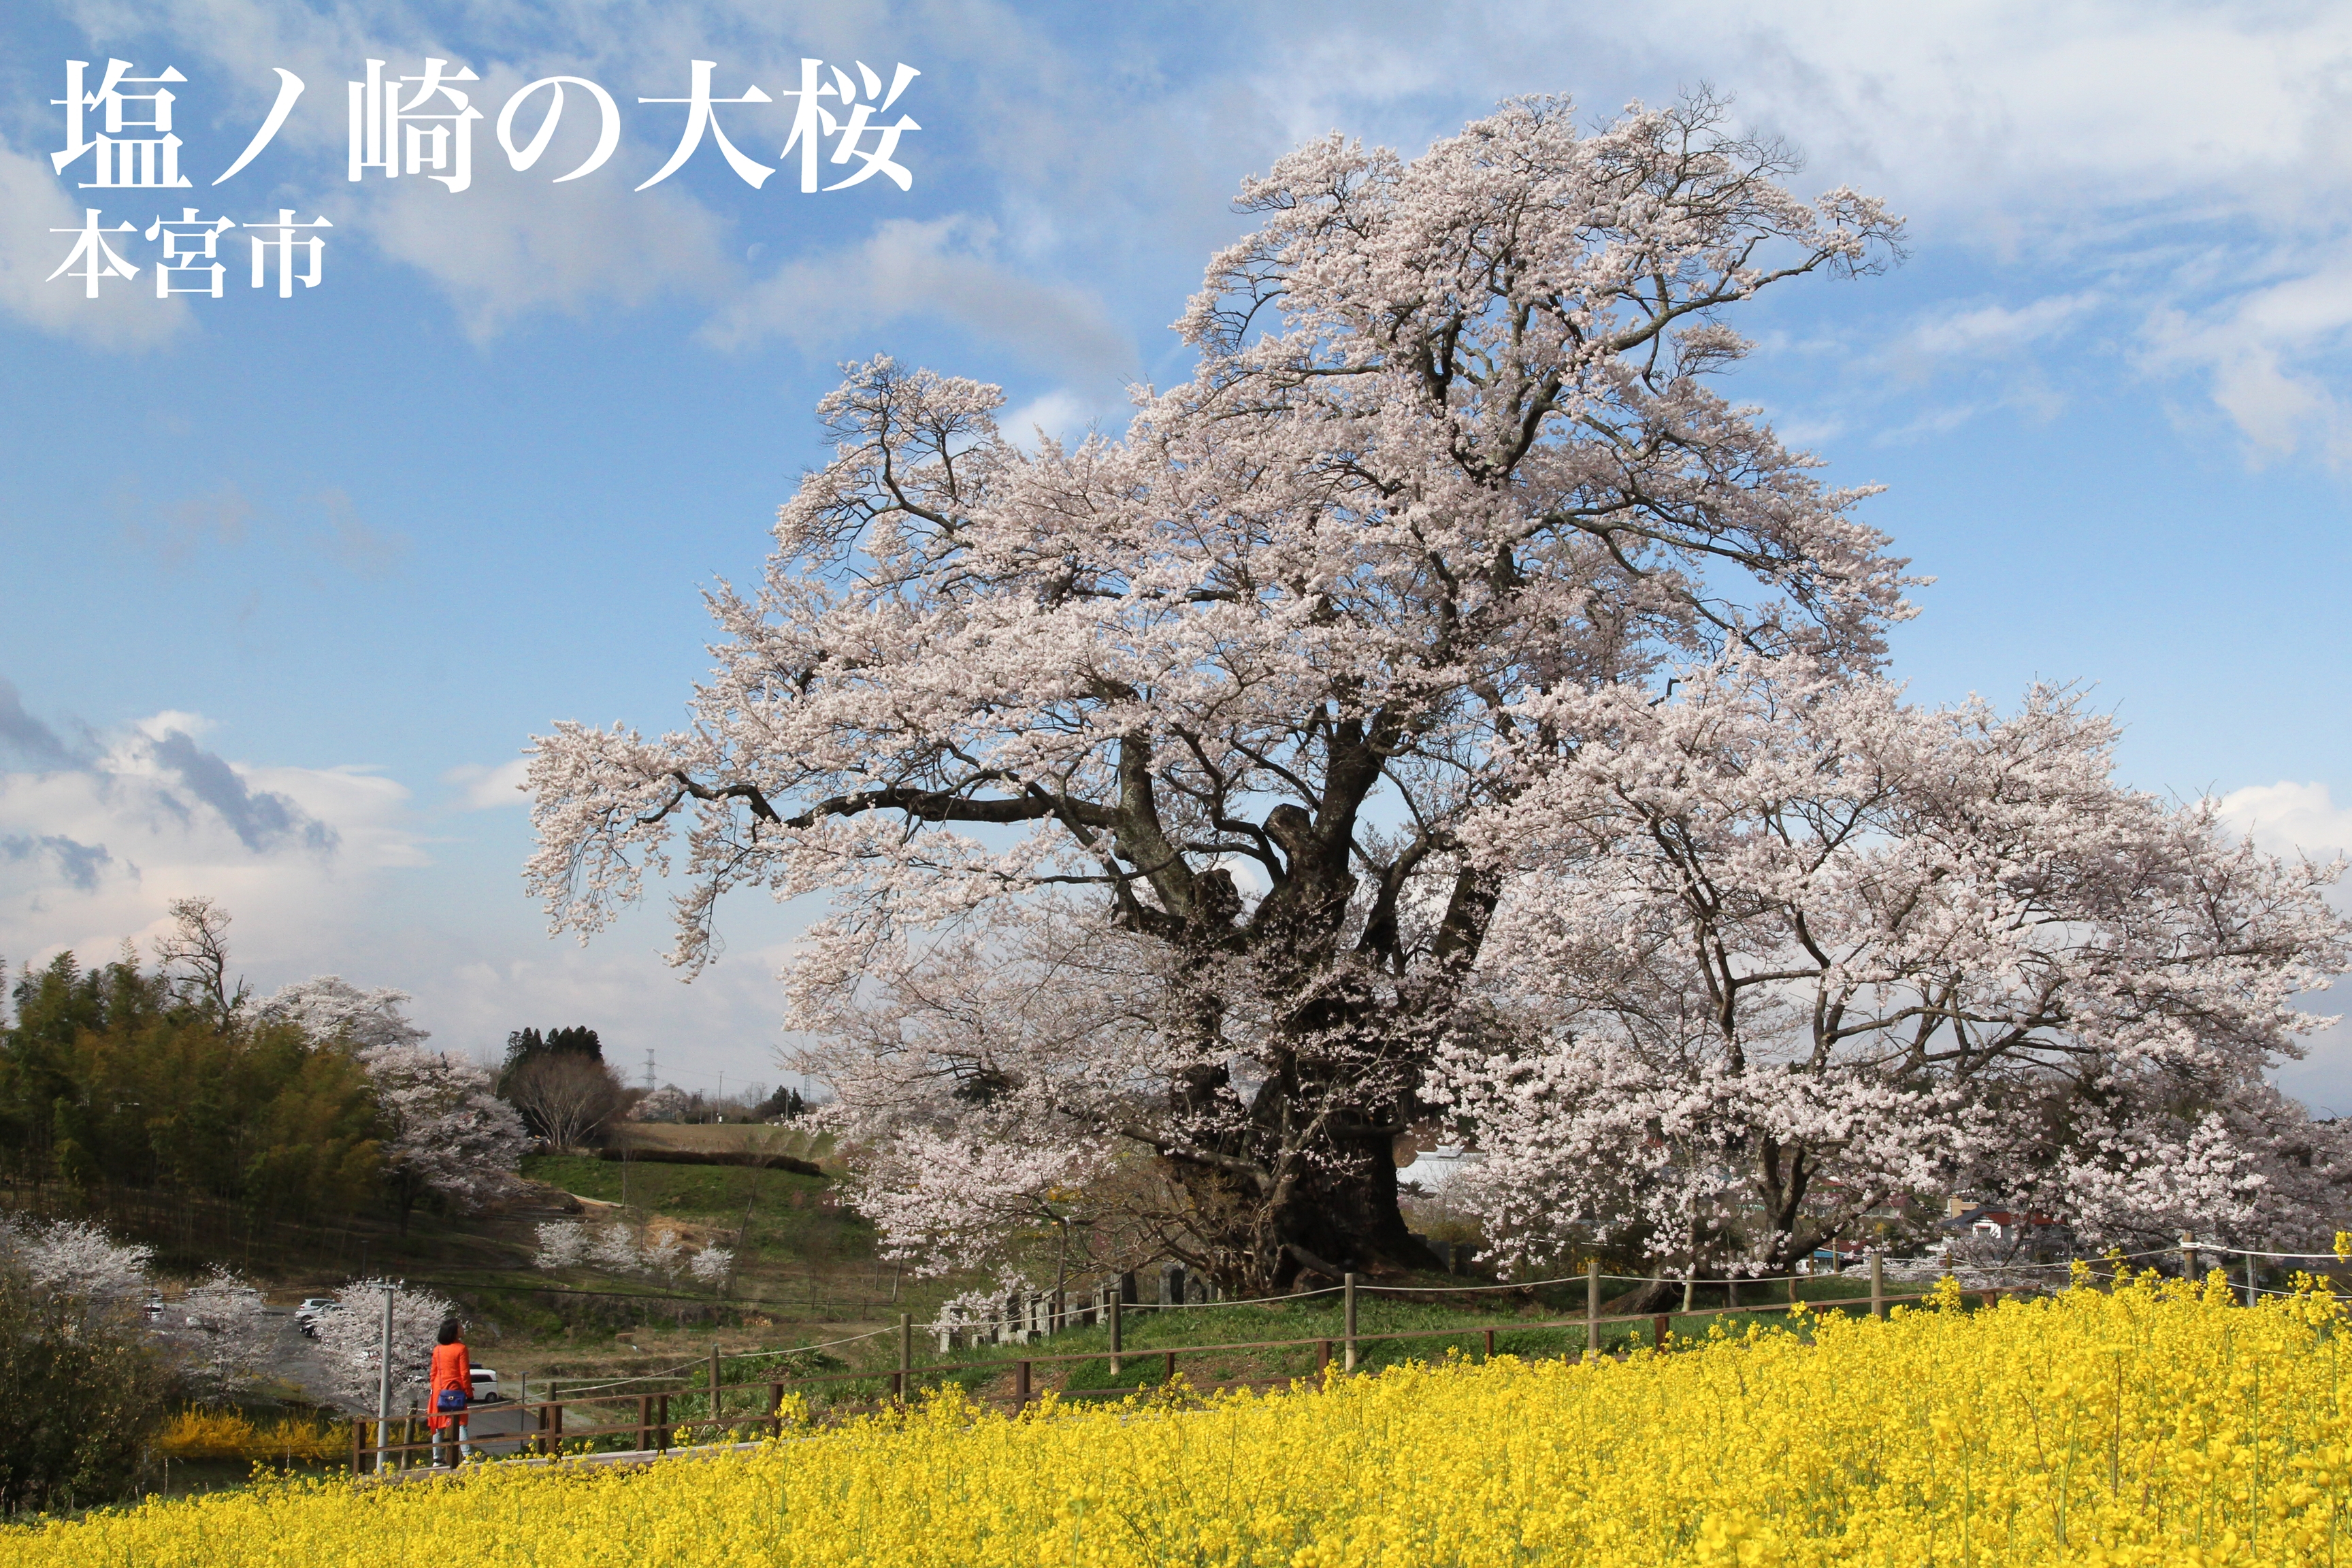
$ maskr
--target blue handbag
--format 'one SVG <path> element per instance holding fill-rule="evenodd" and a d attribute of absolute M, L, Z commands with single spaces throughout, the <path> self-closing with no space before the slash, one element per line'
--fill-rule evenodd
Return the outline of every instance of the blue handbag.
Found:
<path fill-rule="evenodd" d="M 446 1414 L 461 1412 L 467 1408 L 468 1401 L 466 1391 L 454 1387 L 442 1389 L 437 1396 L 436 1407 L 437 1412 Z"/>

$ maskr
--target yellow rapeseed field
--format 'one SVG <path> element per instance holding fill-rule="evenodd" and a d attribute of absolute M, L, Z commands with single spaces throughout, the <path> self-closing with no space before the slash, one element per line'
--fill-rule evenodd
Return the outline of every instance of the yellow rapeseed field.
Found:
<path fill-rule="evenodd" d="M 1938 1306 L 1877 1321 L 1825 1319 L 1801 1334 L 1769 1330 L 1598 1365 L 1508 1361 L 1414 1366 L 1280 1394 L 1038 1409 L 1014 1420 L 945 1395 L 910 1411 L 733 1454 L 673 1458 L 636 1470 L 481 1464 L 462 1479 L 383 1487 L 300 1480 L 0 1532 L 0 1566 L 169 1568 L 177 1564 L 665 1565 L 704 1564 L 1282 1565 L 1703 1564 L 2329 1563 L 2352 1561 L 2352 1438 L 2342 1401 L 2344 1309 L 2316 1293 L 2237 1308 L 2218 1275 L 2201 1289 L 2151 1281 L 1965 1313 L 1948 1285 Z"/>

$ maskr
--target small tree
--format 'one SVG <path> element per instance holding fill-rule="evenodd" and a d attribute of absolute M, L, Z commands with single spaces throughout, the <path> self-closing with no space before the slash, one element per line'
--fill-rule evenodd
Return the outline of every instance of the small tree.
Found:
<path fill-rule="evenodd" d="M 155 941 L 156 959 L 187 1002 L 204 1010 L 223 1031 L 235 1027 L 251 994 L 244 978 L 229 981 L 226 933 L 232 918 L 209 898 L 188 898 L 172 901 L 166 909 L 174 921 L 173 930 Z"/>
<path fill-rule="evenodd" d="M 173 1376 L 127 1310 L 69 1290 L 36 1283 L 15 1259 L 0 1259 L 0 1513 L 65 1510 L 115 1501 L 133 1489 L 144 1468 L 149 1442 L 166 1418 Z"/>
<path fill-rule="evenodd" d="M 598 1136 L 627 1103 L 627 1092 L 609 1068 L 591 1055 L 566 1052 L 530 1055 L 506 1071 L 499 1084 L 500 1094 L 513 1105 L 530 1131 L 558 1150 L 586 1144 Z"/>
<path fill-rule="evenodd" d="M 510 1191 L 530 1136 L 514 1110 L 492 1092 L 490 1075 L 470 1063 L 411 1047 L 392 1047 L 363 1057 L 385 1131 L 381 1154 L 404 1232 L 417 1201 L 429 1194 L 461 1213 L 478 1209 Z"/>
<path fill-rule="evenodd" d="M 372 1410 L 378 1392 L 385 1290 L 392 1294 L 392 1386 L 396 1403 L 425 1387 L 429 1377 L 430 1359 L 441 1322 L 456 1311 L 455 1304 L 437 1293 L 377 1278 L 350 1282 L 333 1294 L 331 1305 L 313 1321 L 313 1330 L 333 1393 L 346 1400 Z"/>
<path fill-rule="evenodd" d="M 225 1267 L 215 1266 L 205 1279 L 165 1307 L 156 1331 L 159 1338 L 171 1348 L 188 1393 L 202 1401 L 220 1401 L 262 1380 L 274 1370 L 272 1338 L 262 1293 L 248 1281 Z"/>

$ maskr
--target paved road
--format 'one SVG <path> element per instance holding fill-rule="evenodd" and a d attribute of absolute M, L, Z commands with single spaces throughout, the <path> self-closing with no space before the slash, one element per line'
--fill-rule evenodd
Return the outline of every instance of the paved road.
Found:
<path fill-rule="evenodd" d="M 278 1375 L 300 1386 L 307 1396 L 325 1406 L 350 1415 L 373 1415 L 373 1397 L 354 1398 L 339 1391 L 320 1343 L 301 1332 L 289 1308 L 266 1308 L 263 1313 L 270 1327 L 269 1349 L 272 1366 Z M 469 1420 L 469 1434 L 487 1453 L 500 1454 L 517 1452 L 525 1420 L 510 1399 L 499 1399 L 476 1406 Z M 394 1418 L 407 1415 L 409 1394 L 395 1391 Z"/>

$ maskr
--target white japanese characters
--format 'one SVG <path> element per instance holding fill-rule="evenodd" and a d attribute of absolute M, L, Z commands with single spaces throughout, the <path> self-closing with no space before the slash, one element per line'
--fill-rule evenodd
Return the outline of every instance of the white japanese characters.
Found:
<path fill-rule="evenodd" d="M 67 97 L 50 102 L 67 109 L 67 146 L 51 155 L 54 170 L 60 174 L 85 155 L 94 153 L 91 179 L 80 182 L 80 188 L 184 187 L 191 183 L 177 170 L 182 140 L 173 132 L 173 107 L 177 98 L 165 84 L 186 81 L 177 69 L 169 68 L 152 78 L 131 77 L 131 62 L 110 58 L 96 91 L 85 91 L 88 61 L 67 61 Z M 93 137 L 88 134 L 86 114 L 96 110 L 105 129 Z M 153 91 L 142 93 L 123 90 L 127 85 L 152 86 Z M 122 136 L 125 131 L 153 131 L 153 137 Z M 138 105 L 145 105 L 146 119 L 133 118 Z"/>
<path fill-rule="evenodd" d="M 477 81 L 476 72 L 463 67 L 445 77 L 446 60 L 427 58 L 422 75 L 398 78 L 387 83 L 382 75 L 385 61 L 367 59 L 365 80 L 348 83 L 350 130 L 350 181 L 359 183 L 369 170 L 381 170 L 387 178 L 430 170 L 449 170 L 446 174 L 426 174 L 454 194 L 470 187 L 472 131 L 482 113 L 470 106 L 468 95 L 451 84 Z M 402 85 L 415 84 L 404 101 Z"/>
<path fill-rule="evenodd" d="M 680 106 L 686 110 L 674 150 L 636 190 L 656 186 L 687 166 L 708 139 L 732 172 L 756 191 L 778 170 L 750 153 L 758 106 L 792 105 L 777 163 L 797 163 L 801 193 L 837 192 L 882 177 L 907 193 L 914 176 L 898 158 L 903 137 L 921 127 L 903 110 L 887 118 L 920 70 L 898 62 L 887 80 L 861 60 L 852 73 L 817 58 L 803 58 L 797 85 L 771 91 L 749 81 L 733 97 L 714 94 L 715 60 L 689 59 L 686 97 L 638 97 L 639 105 Z M 70 250 L 47 280 L 80 280 L 87 298 L 99 298 L 104 281 L 134 279 L 146 263 L 124 256 L 131 236 L 161 247 L 151 258 L 156 295 L 194 294 L 224 299 L 229 267 L 221 257 L 222 236 L 230 228 L 248 228 L 251 288 L 266 289 L 274 274 L 278 298 L 320 285 L 329 218 L 298 219 L 292 208 L 279 208 L 275 221 L 210 216 L 183 205 L 176 219 L 157 209 L 144 226 L 86 207 L 83 226 L 51 231 L 74 237 Z M 367 58 L 362 79 L 347 82 L 349 183 L 420 175 L 457 195 L 473 187 L 474 128 L 486 117 L 466 87 L 481 79 L 471 68 L 428 56 L 414 74 L 395 74 L 386 59 Z M 65 96 L 49 101 L 65 110 L 64 145 L 50 155 L 57 174 L 84 174 L 82 190 L 169 190 L 193 185 L 180 165 L 184 143 L 174 129 L 178 68 L 141 76 L 134 62 L 110 58 L 92 86 L 90 61 L 67 60 Z M 554 184 L 579 180 L 604 167 L 619 147 L 623 114 L 612 92 L 588 78 L 564 75 L 536 79 L 509 95 L 493 122 L 497 145 L 518 174 L 535 168 L 554 137 L 574 87 L 593 100 L 600 120 L 594 149 Z M 273 67 L 280 83 L 271 109 L 238 157 L 209 183 L 220 185 L 243 172 L 271 145 L 306 89 L 301 77 Z M 516 121 L 536 100 L 545 106 L 527 142 L 518 140 Z"/>

